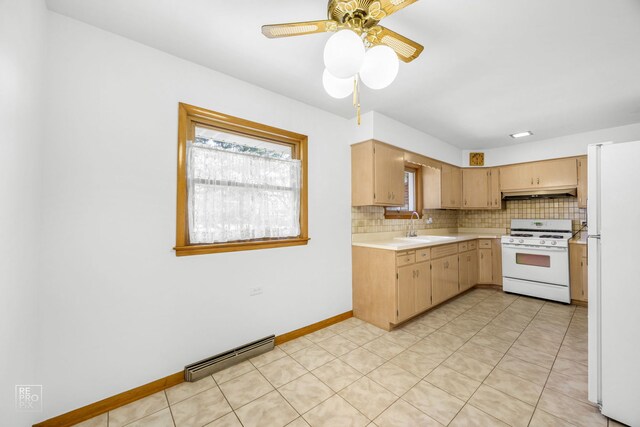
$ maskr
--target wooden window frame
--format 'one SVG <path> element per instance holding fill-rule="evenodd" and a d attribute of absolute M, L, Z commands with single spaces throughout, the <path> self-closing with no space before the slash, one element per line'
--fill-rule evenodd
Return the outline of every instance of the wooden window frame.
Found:
<path fill-rule="evenodd" d="M 179 110 L 177 184 L 176 243 L 174 249 L 177 256 L 182 256 L 241 251 L 304 245 L 308 243 L 308 137 L 303 135 L 217 112 L 182 103 L 179 103 Z M 278 239 L 262 239 L 206 244 L 193 244 L 189 243 L 188 222 L 188 204 L 186 166 L 186 154 L 187 142 L 194 140 L 196 124 L 226 132 L 279 144 L 287 145 L 292 147 L 292 157 L 301 160 L 300 217 L 300 235 L 295 237 Z"/>
<path fill-rule="evenodd" d="M 423 192 L 422 167 L 411 163 L 405 163 L 404 171 L 414 172 L 415 176 L 415 205 L 419 218 L 423 218 Z M 410 219 L 412 215 L 413 211 L 405 210 L 398 211 L 390 210 L 385 206 L 384 219 Z"/>

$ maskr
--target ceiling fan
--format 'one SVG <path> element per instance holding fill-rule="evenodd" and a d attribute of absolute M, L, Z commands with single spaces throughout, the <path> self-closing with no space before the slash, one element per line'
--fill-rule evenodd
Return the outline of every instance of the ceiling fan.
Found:
<path fill-rule="evenodd" d="M 262 32 L 266 37 L 275 38 L 297 36 L 325 32 L 335 32 L 342 29 L 349 29 L 364 37 L 369 46 L 386 45 L 393 49 L 401 60 L 407 63 L 417 58 L 423 50 L 423 46 L 378 24 L 384 18 L 416 2 L 418 0 L 352 0 L 348 1 L 328 0 L 328 19 L 324 20 L 270 25 L 262 25 Z"/>
<path fill-rule="evenodd" d="M 382 89 L 391 84 L 396 78 L 399 67 L 398 59 L 408 63 L 417 58 L 423 51 L 423 46 L 380 25 L 380 20 L 416 2 L 418 0 L 328 0 L 328 19 L 324 20 L 268 25 L 262 26 L 262 33 L 269 38 L 279 38 L 327 32 L 334 32 L 327 42 L 324 49 L 324 62 L 323 85 L 327 93 L 334 98 L 345 98 L 353 93 L 353 104 L 356 109 L 359 125 L 360 118 L 359 80 L 372 89 Z"/>

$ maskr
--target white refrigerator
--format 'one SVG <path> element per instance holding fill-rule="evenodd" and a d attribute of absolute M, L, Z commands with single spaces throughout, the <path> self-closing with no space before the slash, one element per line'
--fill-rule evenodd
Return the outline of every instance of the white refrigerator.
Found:
<path fill-rule="evenodd" d="M 609 143 L 590 145 L 588 149 L 588 312 L 588 330 L 589 400 L 601 406 L 601 410 L 604 415 L 631 426 L 640 426 L 640 141 L 624 143 Z"/>

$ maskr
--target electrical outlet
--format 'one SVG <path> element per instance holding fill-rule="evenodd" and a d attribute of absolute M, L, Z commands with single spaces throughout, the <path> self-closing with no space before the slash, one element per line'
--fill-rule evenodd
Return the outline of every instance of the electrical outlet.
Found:
<path fill-rule="evenodd" d="M 428 219 L 427 217 L 426 224 L 432 224 L 433 222 L 433 221 L 432 217 L 429 217 Z"/>
<path fill-rule="evenodd" d="M 261 295 L 263 292 L 263 287 L 259 286 L 257 287 L 253 287 L 249 289 L 249 294 L 250 296 L 254 296 Z"/>

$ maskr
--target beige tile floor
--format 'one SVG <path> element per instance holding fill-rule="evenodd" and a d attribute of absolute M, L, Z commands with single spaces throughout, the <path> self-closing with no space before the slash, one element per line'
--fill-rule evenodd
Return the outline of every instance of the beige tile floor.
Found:
<path fill-rule="evenodd" d="M 282 345 L 267 353 L 194 383 L 184 383 L 82 423 L 82 427 L 144 426 L 148 427 L 227 426 L 466 426 L 613 426 L 618 424 L 605 418 L 587 401 L 587 309 L 506 294 L 490 289 L 476 289 L 416 319 L 396 330 L 387 332 L 353 318 Z"/>

